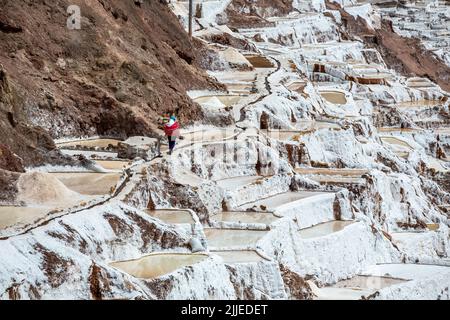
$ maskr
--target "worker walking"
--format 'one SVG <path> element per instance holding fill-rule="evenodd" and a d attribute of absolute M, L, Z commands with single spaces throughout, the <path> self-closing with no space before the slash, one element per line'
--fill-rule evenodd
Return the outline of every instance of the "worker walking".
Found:
<path fill-rule="evenodd" d="M 169 155 L 171 155 L 175 147 L 177 138 L 180 136 L 180 126 L 175 116 L 171 116 L 169 120 L 164 126 L 165 135 L 168 137 L 169 147 Z"/>

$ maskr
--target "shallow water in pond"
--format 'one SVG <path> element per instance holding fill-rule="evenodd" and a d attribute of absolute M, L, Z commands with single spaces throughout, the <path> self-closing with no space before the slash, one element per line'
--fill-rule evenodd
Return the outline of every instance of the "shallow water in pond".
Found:
<path fill-rule="evenodd" d="M 438 106 L 443 104 L 443 102 L 434 100 L 421 100 L 417 101 L 413 101 L 397 103 L 398 104 L 393 105 L 394 107 L 403 108 L 412 108 L 425 107 L 429 107 Z"/>
<path fill-rule="evenodd" d="M 324 99 L 333 104 L 337 104 L 342 105 L 347 103 L 347 100 L 345 94 L 341 92 L 335 91 L 324 91 L 320 92 L 320 94 Z"/>
<path fill-rule="evenodd" d="M 190 212 L 185 210 L 167 210 L 162 209 L 158 210 L 146 210 L 147 213 L 153 217 L 154 217 L 163 221 L 170 224 L 194 224 L 195 222 Z"/>
<path fill-rule="evenodd" d="M 97 160 L 96 163 L 103 168 L 109 170 L 121 170 L 129 166 L 130 163 L 127 161 L 111 161 L 101 160 Z"/>
<path fill-rule="evenodd" d="M 124 272 L 138 278 L 149 279 L 153 279 L 172 272 L 183 267 L 195 264 L 207 259 L 207 255 L 197 254 L 152 254 L 136 260 L 118 262 L 114 262 L 110 264 L 112 266 L 123 271 Z"/>
<path fill-rule="evenodd" d="M 299 231 L 300 237 L 306 239 L 320 237 L 328 235 L 342 230 L 346 227 L 354 223 L 354 221 L 329 221 L 331 222 L 327 222 L 316 225 L 312 227 L 303 229 Z"/>
<path fill-rule="evenodd" d="M 18 224 L 26 224 L 31 223 L 44 216 L 51 211 L 51 209 L 42 207 L 27 207 L 5 206 L 0 206 L 0 229 L 4 229 L 11 226 Z"/>

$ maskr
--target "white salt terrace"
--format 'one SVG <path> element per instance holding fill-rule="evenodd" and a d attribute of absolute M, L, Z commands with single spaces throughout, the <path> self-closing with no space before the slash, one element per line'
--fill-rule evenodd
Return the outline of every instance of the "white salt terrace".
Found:
<path fill-rule="evenodd" d="M 324 236 L 341 231 L 348 226 L 356 222 L 353 221 L 344 221 L 336 220 L 318 224 L 314 226 L 307 228 L 299 230 L 300 237 L 304 239 L 308 239 L 320 237 Z"/>
<path fill-rule="evenodd" d="M 252 92 L 253 88 L 253 83 L 249 82 L 239 82 L 237 83 L 230 83 L 226 84 L 227 90 L 233 93 L 240 94 L 249 94 Z"/>
<path fill-rule="evenodd" d="M 206 228 L 204 231 L 208 242 L 208 246 L 214 248 L 254 248 L 262 237 L 268 233 L 268 231 L 254 230 L 228 229 Z"/>
<path fill-rule="evenodd" d="M 404 158 L 408 157 L 409 154 L 413 149 L 408 143 L 400 139 L 395 137 L 383 136 L 384 137 L 380 137 L 383 143 L 387 144 L 397 155 Z"/>
<path fill-rule="evenodd" d="M 306 120 L 302 120 L 291 124 L 299 130 L 286 130 L 268 129 L 267 134 L 270 138 L 282 141 L 296 141 L 303 135 L 308 134 L 315 131 L 325 129 L 337 130 L 341 128 L 338 124 L 331 122 L 322 121 Z"/>
<path fill-rule="evenodd" d="M 433 129 L 433 132 L 437 133 L 435 134 L 446 135 L 450 135 L 450 127 L 443 127 L 441 128 Z"/>
<path fill-rule="evenodd" d="M 267 212 L 263 212 L 231 211 L 225 211 L 227 212 L 222 212 L 215 215 L 211 218 L 213 221 L 242 223 L 245 224 L 264 224 L 269 225 L 279 219 L 273 213 Z"/>
<path fill-rule="evenodd" d="M 313 180 L 322 184 L 365 184 L 366 180 L 361 176 L 366 174 L 370 171 L 366 169 L 345 169 L 323 168 L 297 168 L 296 173 L 304 175 L 307 175 L 309 179 Z"/>
<path fill-rule="evenodd" d="M 160 209 L 156 210 L 146 210 L 147 213 L 153 217 L 163 221 L 164 222 L 170 224 L 194 224 L 195 222 L 194 218 L 192 216 L 191 212 L 187 210 L 165 209 Z"/>
<path fill-rule="evenodd" d="M 209 107 L 213 107 L 217 109 L 219 109 L 232 106 L 238 103 L 243 97 L 244 96 L 238 95 L 209 95 L 207 96 L 202 96 L 194 99 L 194 101 L 198 103 L 203 106 Z"/>
<path fill-rule="evenodd" d="M 324 192 L 306 191 L 300 191 L 296 192 L 288 192 L 276 195 L 268 198 L 245 204 L 239 207 L 240 210 L 245 210 L 253 208 L 262 209 L 260 210 L 274 212 L 278 208 L 286 204 L 295 202 L 312 197 L 327 194 L 329 194 Z"/>
<path fill-rule="evenodd" d="M 362 178 L 354 177 L 350 177 L 330 176 L 312 175 L 308 177 L 308 178 L 317 182 L 323 185 L 346 185 L 353 184 L 362 185 L 366 183 L 366 180 Z"/>
<path fill-rule="evenodd" d="M 260 176 L 239 176 L 241 177 L 236 177 L 219 180 L 216 181 L 219 187 L 223 188 L 224 189 L 235 189 L 241 186 L 248 185 L 264 179 L 264 177 Z"/>
<path fill-rule="evenodd" d="M 211 253 L 220 256 L 224 261 L 224 263 L 229 264 L 256 263 L 266 261 L 268 261 L 255 251 L 251 250 L 230 250 L 226 251 L 211 251 Z"/>
<path fill-rule="evenodd" d="M 255 82 L 258 75 L 258 71 L 234 71 L 232 72 L 210 72 L 210 74 L 214 76 L 219 81 L 222 83 L 233 83 L 245 81 L 246 82 Z"/>
<path fill-rule="evenodd" d="M 177 270 L 206 260 L 208 256 L 204 254 L 191 254 L 159 253 L 155 253 L 143 257 L 139 259 L 127 261 L 116 262 L 110 263 L 111 266 L 137 278 L 146 279 L 154 279 L 173 272 Z"/>
<path fill-rule="evenodd" d="M 59 180 L 68 188 L 83 195 L 90 195 L 94 196 L 110 194 L 115 188 L 121 177 L 121 173 L 88 173 L 82 172 L 78 173 L 74 172 L 66 172 L 62 173 L 49 173 L 53 176 Z"/>
<path fill-rule="evenodd" d="M 180 142 L 182 145 L 185 142 L 196 142 L 200 143 L 205 142 L 217 142 L 230 139 L 238 134 L 233 127 L 233 129 L 210 129 L 198 130 L 190 132 L 182 132 L 181 136 L 183 138 Z"/>
<path fill-rule="evenodd" d="M 430 278 L 438 274 L 450 276 L 450 267 L 434 265 L 416 264 L 382 264 L 378 265 L 372 266 L 366 270 L 362 273 L 363 275 L 380 276 L 385 276 L 404 279 L 407 280 L 420 280 Z"/>

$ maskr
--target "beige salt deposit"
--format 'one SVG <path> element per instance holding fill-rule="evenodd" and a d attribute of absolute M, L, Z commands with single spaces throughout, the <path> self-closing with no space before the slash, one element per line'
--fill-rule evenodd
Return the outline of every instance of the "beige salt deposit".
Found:
<path fill-rule="evenodd" d="M 66 187 L 64 184 L 51 174 L 36 172 L 25 173 L 20 176 L 17 184 L 18 188 L 18 193 L 17 200 L 28 205 L 37 205 L 57 207 L 69 207 L 87 199 L 78 193 Z"/>

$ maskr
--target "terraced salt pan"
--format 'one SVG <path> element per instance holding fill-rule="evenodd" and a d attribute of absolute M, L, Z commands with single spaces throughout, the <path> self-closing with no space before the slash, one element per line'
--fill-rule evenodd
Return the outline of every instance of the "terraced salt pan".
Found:
<path fill-rule="evenodd" d="M 230 264 L 253 263 L 261 262 L 264 261 L 268 261 L 260 255 L 255 251 L 251 250 L 230 250 L 228 251 L 211 251 L 212 254 L 214 254 L 218 255 L 223 259 L 225 263 Z"/>
<path fill-rule="evenodd" d="M 208 130 L 200 130 L 189 132 L 183 132 L 182 134 L 183 140 L 179 143 L 183 144 L 186 142 L 194 142 L 198 143 L 207 142 L 218 142 L 230 139 L 237 134 L 234 129 L 212 129 Z"/>
<path fill-rule="evenodd" d="M 313 121 L 300 121 L 291 125 L 295 126 L 299 130 L 281 130 L 271 129 L 267 131 L 267 134 L 270 138 L 282 141 L 289 141 L 291 140 L 296 141 L 300 136 L 308 134 L 317 130 L 326 129 L 340 129 L 340 126 L 337 124 L 329 122 Z"/>
<path fill-rule="evenodd" d="M 297 123 L 295 123 L 295 127 L 301 130 L 311 130 L 330 129 L 340 129 L 341 127 L 337 123 L 322 121 L 308 120 L 304 120 L 306 121 L 297 121 Z"/>
<path fill-rule="evenodd" d="M 341 231 L 346 227 L 354 223 L 354 221 L 330 221 L 313 226 L 308 228 L 302 229 L 299 231 L 301 238 L 306 239 L 315 238 L 324 236 Z"/>
<path fill-rule="evenodd" d="M 198 97 L 193 100 L 201 105 L 216 107 L 219 109 L 225 107 L 233 106 L 234 105 L 238 103 L 243 97 L 244 96 L 238 95 L 208 95 L 210 96 L 206 96 Z"/>
<path fill-rule="evenodd" d="M 402 140 L 395 137 L 390 137 L 384 136 L 380 138 L 383 142 L 388 144 L 397 146 L 402 147 L 402 150 L 407 151 L 409 151 L 413 149 L 408 143 Z"/>
<path fill-rule="evenodd" d="M 450 267 L 433 265 L 415 264 L 382 264 L 376 265 L 370 267 L 363 272 L 363 275 L 380 276 L 384 276 L 388 277 L 399 278 L 407 280 L 420 280 L 432 278 L 437 274 L 446 275 L 450 275 Z"/>
<path fill-rule="evenodd" d="M 316 196 L 322 195 L 327 193 L 322 192 L 306 191 L 299 191 L 297 192 L 289 192 L 280 194 L 264 199 L 260 200 L 240 206 L 239 210 L 245 210 L 250 209 L 255 207 L 259 208 L 263 208 L 263 210 L 274 211 L 281 206 L 301 200 Z"/>
<path fill-rule="evenodd" d="M 112 161 L 102 160 L 99 160 L 95 161 L 98 165 L 107 170 L 122 170 L 130 165 L 130 162 L 128 161 Z"/>
<path fill-rule="evenodd" d="M 431 107 L 438 106 L 444 104 L 440 101 L 432 100 L 420 100 L 416 101 L 411 101 L 398 103 L 393 106 L 399 108 L 403 108 L 407 109 L 410 108 L 412 109 L 424 107 Z"/>
<path fill-rule="evenodd" d="M 341 281 L 330 287 L 326 287 L 314 290 L 317 295 L 317 300 L 358 300 L 369 296 L 379 290 L 407 282 L 407 280 L 387 277 L 358 275 L 350 279 Z"/>
<path fill-rule="evenodd" d="M 258 74 L 258 72 L 254 71 L 233 71 L 231 72 L 228 71 L 224 72 L 210 72 L 210 74 L 217 78 L 217 80 L 223 83 L 234 83 L 238 81 L 242 81 L 251 82 L 255 81 Z"/>
<path fill-rule="evenodd" d="M 226 84 L 227 90 L 233 92 L 233 93 L 246 94 L 250 94 L 253 89 L 253 84 L 251 83 L 229 83 L 231 84 Z"/>
<path fill-rule="evenodd" d="M 306 86 L 307 85 L 306 82 L 295 82 L 291 84 L 288 87 L 289 90 L 294 91 L 299 93 L 303 93 L 304 89 Z"/>
<path fill-rule="evenodd" d="M 382 127 L 377 129 L 380 132 L 392 132 L 409 133 L 414 133 L 423 131 L 423 130 L 412 128 L 406 128 L 388 127 Z"/>
<path fill-rule="evenodd" d="M 327 168 L 297 168 L 295 171 L 300 174 L 309 174 L 330 175 L 344 176 L 351 177 L 359 177 L 369 172 L 369 170 L 365 169 L 347 169 Z"/>
<path fill-rule="evenodd" d="M 51 175 L 59 180 L 68 188 L 83 195 L 106 195 L 111 193 L 112 189 L 114 189 L 119 181 L 122 173 L 88 173 L 82 172 L 78 173 L 70 172 L 66 172 L 64 173 L 51 173 Z"/>
<path fill-rule="evenodd" d="M 0 229 L 5 229 L 12 226 L 20 224 L 24 225 L 29 224 L 34 222 L 40 218 L 44 217 L 49 211 L 49 209 L 44 207 L 27 207 L 5 206 L 0 206 Z"/>
<path fill-rule="evenodd" d="M 110 263 L 111 266 L 131 275 L 137 278 L 148 279 L 154 279 L 173 272 L 177 270 L 200 262 L 206 260 L 209 256 L 202 254 L 191 254 L 159 253 L 155 253 L 143 257 L 139 259 L 127 261 L 116 262 Z"/>
<path fill-rule="evenodd" d="M 222 229 L 208 228 L 204 230 L 208 243 L 208 247 L 219 248 L 231 248 L 235 247 L 242 248 L 251 248 L 255 247 L 257 243 L 262 237 L 268 233 L 267 231 L 253 230 L 227 229 Z"/>
<path fill-rule="evenodd" d="M 374 290 L 364 289 L 366 290 L 360 289 L 338 288 L 328 287 L 318 289 L 314 292 L 316 295 L 316 300 L 359 300 L 374 293 Z"/>
<path fill-rule="evenodd" d="M 353 184 L 357 184 L 361 185 L 366 183 L 366 180 L 362 178 L 354 177 L 347 177 L 331 176 L 327 176 L 313 175 L 308 177 L 310 179 L 319 183 L 323 185 L 342 185 Z"/>
<path fill-rule="evenodd" d="M 218 186 L 224 189 L 235 189 L 242 186 L 254 183 L 259 180 L 263 179 L 263 177 L 261 176 L 242 176 L 240 177 L 235 177 L 226 179 L 218 180 L 215 182 L 219 185 Z"/>
<path fill-rule="evenodd" d="M 299 174 L 303 174 L 308 175 L 308 178 L 318 182 L 322 184 L 363 184 L 367 181 L 361 176 L 369 172 L 368 170 L 364 169 L 343 169 L 321 168 L 299 168 L 295 170 Z"/>
<path fill-rule="evenodd" d="M 195 222 L 190 212 L 186 210 L 174 210 L 164 209 L 160 209 L 158 210 L 146 210 L 147 213 L 153 217 L 161 220 L 167 223 L 172 224 L 194 224 Z"/>
<path fill-rule="evenodd" d="M 269 225 L 279 219 L 279 218 L 268 212 L 249 212 L 245 211 L 241 212 L 237 211 L 236 212 L 230 211 L 232 212 L 222 212 L 214 216 L 211 218 L 215 221 L 231 222 L 252 224 L 254 223 L 265 224 Z"/>
<path fill-rule="evenodd" d="M 320 94 L 324 99 L 333 104 L 342 105 L 347 104 L 347 99 L 345 95 L 345 93 L 337 91 L 321 91 Z"/>

